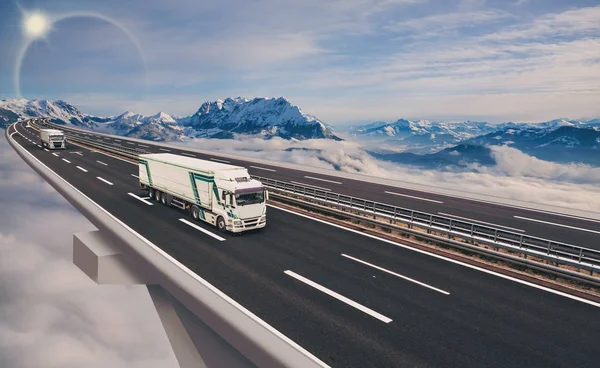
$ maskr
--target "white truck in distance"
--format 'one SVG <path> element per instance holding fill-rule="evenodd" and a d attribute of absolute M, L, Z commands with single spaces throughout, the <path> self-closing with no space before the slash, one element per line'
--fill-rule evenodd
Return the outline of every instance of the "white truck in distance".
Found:
<path fill-rule="evenodd" d="M 139 156 L 139 183 L 141 188 L 148 191 L 149 197 L 166 205 L 170 205 L 189 211 L 194 220 L 202 220 L 215 226 L 221 231 L 229 231 L 236 233 L 248 230 L 264 228 L 266 224 L 266 202 L 268 195 L 265 187 L 258 181 L 250 178 L 247 168 L 167 153 L 143 154 Z"/>
<path fill-rule="evenodd" d="M 63 132 L 59 130 L 53 129 L 40 129 L 40 140 L 41 146 L 50 149 L 66 149 L 66 140 Z"/>

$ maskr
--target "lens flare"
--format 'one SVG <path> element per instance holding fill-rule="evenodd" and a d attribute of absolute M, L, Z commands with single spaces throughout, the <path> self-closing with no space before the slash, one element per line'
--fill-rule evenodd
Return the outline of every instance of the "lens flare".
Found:
<path fill-rule="evenodd" d="M 44 14 L 40 12 L 33 12 L 25 15 L 23 21 L 23 25 L 26 35 L 31 39 L 38 39 L 43 37 L 47 34 L 51 27 L 51 22 L 49 18 Z"/>

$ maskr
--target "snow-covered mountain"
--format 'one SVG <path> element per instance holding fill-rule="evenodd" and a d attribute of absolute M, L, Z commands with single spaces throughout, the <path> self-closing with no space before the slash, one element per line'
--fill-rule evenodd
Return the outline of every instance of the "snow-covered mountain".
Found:
<path fill-rule="evenodd" d="M 301 111 L 299 107 L 292 105 L 286 98 L 256 98 L 252 100 L 238 97 L 234 99 L 229 98 L 212 102 L 206 102 L 191 116 L 176 118 L 164 112 L 151 116 L 145 116 L 128 111 L 115 117 L 97 117 L 83 113 L 73 106 L 63 101 L 35 100 L 29 101 L 24 99 L 2 100 L 0 104 L 0 123 L 4 128 L 19 118 L 42 117 L 50 117 L 53 122 L 60 124 L 69 124 L 88 129 L 101 132 L 157 141 L 178 140 L 197 137 L 214 138 L 231 138 L 237 135 L 248 135 L 259 136 L 265 139 L 276 137 L 301 140 L 317 138 L 340 140 L 329 127 L 315 117 Z"/>
<path fill-rule="evenodd" d="M 95 128 L 97 122 L 102 122 L 104 118 L 96 118 L 82 112 L 75 107 L 62 100 L 53 101 L 44 100 L 7 99 L 9 100 L 0 100 L 0 122 L 4 128 L 10 124 L 17 117 L 25 118 L 42 117 L 48 117 L 54 122 L 58 124 L 69 124 L 80 127 L 87 128 Z"/>
<path fill-rule="evenodd" d="M 237 135 L 257 135 L 268 139 L 276 136 L 286 139 L 296 139 L 301 140 L 315 138 L 324 138 L 340 140 L 326 125 L 314 116 L 302 112 L 300 108 L 291 104 L 285 97 L 275 98 L 257 98 L 250 100 L 240 97 L 234 99 L 229 98 L 212 102 L 205 102 L 193 116 L 181 120 L 181 124 L 186 127 L 187 136 L 214 138 L 231 138 Z"/>

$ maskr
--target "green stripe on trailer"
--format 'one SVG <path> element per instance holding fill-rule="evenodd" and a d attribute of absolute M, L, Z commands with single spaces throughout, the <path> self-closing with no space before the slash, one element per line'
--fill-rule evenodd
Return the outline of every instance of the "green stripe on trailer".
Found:
<path fill-rule="evenodd" d="M 189 172 L 189 175 L 192 188 L 195 199 L 195 203 L 197 204 L 201 204 L 199 197 L 197 188 L 195 180 L 195 176 L 193 172 Z"/>
<path fill-rule="evenodd" d="M 149 185 L 152 186 L 152 180 L 148 163 L 146 160 L 141 160 L 140 158 L 139 163 L 139 164 L 143 164 L 145 166 L 148 178 Z"/>

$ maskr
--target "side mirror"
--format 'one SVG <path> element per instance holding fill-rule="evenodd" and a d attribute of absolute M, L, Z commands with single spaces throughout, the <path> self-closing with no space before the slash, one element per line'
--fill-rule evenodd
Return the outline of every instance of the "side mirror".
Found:
<path fill-rule="evenodd" d="M 266 189 L 265 192 L 265 202 L 269 200 L 269 193 Z"/>

